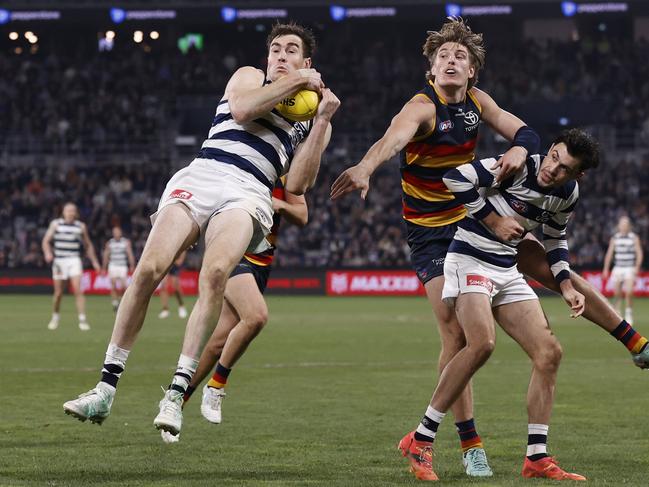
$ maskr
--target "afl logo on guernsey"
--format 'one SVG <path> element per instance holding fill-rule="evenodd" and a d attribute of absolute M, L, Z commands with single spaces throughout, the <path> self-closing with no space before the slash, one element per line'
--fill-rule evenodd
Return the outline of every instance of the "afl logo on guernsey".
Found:
<path fill-rule="evenodd" d="M 511 207 L 519 214 L 523 214 L 527 211 L 528 207 L 527 203 L 519 200 L 513 199 L 510 202 Z"/>
<path fill-rule="evenodd" d="M 453 129 L 454 125 L 452 121 L 451 120 L 447 120 L 439 123 L 439 131 L 442 132 L 448 132 Z"/>

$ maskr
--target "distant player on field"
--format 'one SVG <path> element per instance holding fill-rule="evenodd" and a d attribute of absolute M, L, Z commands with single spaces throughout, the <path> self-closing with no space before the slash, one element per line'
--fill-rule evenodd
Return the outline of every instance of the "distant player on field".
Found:
<path fill-rule="evenodd" d="M 162 281 L 160 285 L 160 297 L 162 309 L 158 315 L 158 318 L 165 319 L 169 317 L 169 284 L 179 304 L 178 313 L 179 318 L 184 319 L 186 318 L 188 314 L 184 304 L 182 290 L 180 282 L 180 273 L 185 260 L 186 259 L 187 251 L 183 251 L 176 259 L 173 264 L 168 273 Z"/>
<path fill-rule="evenodd" d="M 591 137 L 578 129 L 563 132 L 554 142 L 546 155 L 528 155 L 525 167 L 503 181 L 497 181 L 497 161 L 494 157 L 463 165 L 446 173 L 443 180 L 457 200 L 466 206 L 469 216 L 461 221 L 449 247 L 444 267 L 445 282 L 442 293 L 442 300 L 454 309 L 466 336 L 466 345 L 445 367 L 420 426 L 401 440 L 399 447 L 417 476 L 429 480 L 437 479 L 432 464 L 432 447 L 438 427 L 447 411 L 464 389 L 475 372 L 487 361 L 495 346 L 494 318 L 531 358 L 533 366 L 527 396 L 528 423 L 528 445 L 522 475 L 529 478 L 542 477 L 557 480 L 587 480 L 583 476 L 563 471 L 548 454 L 546 445 L 557 374 L 562 352 L 559 342 L 551 331 L 537 297 L 515 265 L 517 248 L 525 233 L 541 225 L 547 261 L 564 298 L 572 310 L 572 317 L 582 315 L 584 308 L 584 296 L 575 289 L 570 279 L 566 233 L 567 222 L 578 201 L 579 189 L 575 180 L 587 170 L 599 166 L 598 146 Z"/>
<path fill-rule="evenodd" d="M 605 258 L 603 273 L 603 278 L 608 280 L 611 262 L 614 261 L 613 271 L 610 275 L 613 281 L 615 296 L 615 306 L 619 313 L 622 314 L 622 296 L 624 297 L 625 309 L 624 315 L 627 322 L 632 323 L 633 319 L 632 302 L 636 277 L 640 271 L 643 260 L 643 252 L 640 239 L 631 229 L 631 222 L 628 216 L 624 216 L 619 219 L 617 232 L 611 237 Z"/>
<path fill-rule="evenodd" d="M 331 198 L 335 199 L 358 189 L 364 199 L 369 191 L 370 177 L 381 165 L 401 152 L 401 183 L 403 210 L 413 266 L 424 287 L 436 317 L 442 345 L 439 357 L 439 373 L 443 372 L 446 365 L 466 344 L 466 338 L 453 311 L 442 303 L 441 297 L 444 281 L 443 268 L 446 254 L 458 224 L 466 215 L 466 210 L 442 182 L 442 175 L 450 169 L 473 160 L 481 120 L 513 144 L 499 160 L 500 174 L 496 177 L 500 182 L 524 166 L 527 155 L 538 153 L 539 137 L 517 117 L 500 108 L 490 96 L 475 86 L 486 57 L 481 34 L 475 34 L 462 20 L 450 19 L 437 31 L 430 31 L 422 49 L 431 64 L 425 87 L 405 104 L 381 139 L 373 145 L 359 163 L 344 171 L 332 185 Z M 629 341 L 635 332 L 615 311 L 604 297 L 580 276 L 571 271 L 570 277 L 576 289 L 586 297 L 584 316 L 609 332 L 627 347 L 638 367 L 649 368 L 649 349 L 639 350 L 637 341 Z M 461 442 L 466 473 L 471 476 L 492 476 L 473 416 L 472 388 L 469 384 L 452 408 Z M 546 262 L 543 246 L 529 233 L 518 248 L 518 266 L 521 271 L 556 292 L 560 291 Z"/>
<path fill-rule="evenodd" d="M 102 423 L 109 414 L 118 382 L 144 319 L 151 295 L 179 253 L 195 243 L 200 235 L 204 235 L 205 249 L 198 285 L 200 297 L 190 315 L 178 364 L 170 385 L 159 405 L 160 411 L 153 424 L 157 428 L 177 435 L 181 430 L 183 395 L 192 379 L 205 343 L 214 330 L 220 315 L 227 279 L 246 252 L 260 253 L 268 247 L 265 237 L 272 226 L 272 190 L 278 178 L 287 174 L 286 190 L 296 194 L 304 194 L 315 182 L 322 154 L 329 142 L 331 131 L 330 121 L 340 104 L 336 96 L 324 86 L 320 73 L 310 67 L 316 40 L 310 31 L 296 24 L 276 24 L 268 37 L 267 73 L 249 66 L 240 68 L 233 74 L 218 105 L 212 127 L 197 158 L 171 178 L 161 198 L 145 248 L 118 311 L 112 337 L 106 353 L 101 380 L 91 391 L 63 404 L 65 412 L 83 420 Z M 291 122 L 274 109 L 277 104 L 300 89 L 317 90 L 322 96 L 314 119 L 307 122 Z"/>
<path fill-rule="evenodd" d="M 271 272 L 281 219 L 284 218 L 291 223 L 302 227 L 306 225 L 308 220 L 308 210 L 304 196 L 298 196 L 285 191 L 282 177 L 273 190 L 274 223 L 268 238 L 273 247 L 260 254 L 246 254 L 231 274 L 226 286 L 224 304 L 219 321 L 202 354 L 195 374 L 184 396 L 184 404 L 188 401 L 195 390 L 216 366 L 212 376 L 202 391 L 201 412 L 204 418 L 212 423 L 219 424 L 222 418 L 221 408 L 229 375 L 234 365 L 266 324 L 268 311 L 263 295 Z M 162 431 L 162 439 L 169 443 L 178 441 L 178 437 Z"/>
<path fill-rule="evenodd" d="M 56 219 L 51 222 L 42 240 L 42 248 L 46 262 L 52 264 L 52 272 L 54 287 L 52 316 L 48 326 L 48 330 L 54 330 L 58 328 L 60 319 L 60 304 L 64 288 L 64 283 L 69 280 L 75 297 L 75 302 L 78 314 L 78 325 L 80 330 L 86 331 L 90 329 L 85 312 L 85 301 L 81 285 L 81 277 L 83 270 L 81 255 L 82 245 L 95 270 L 99 272 L 101 268 L 97 259 L 93 245 L 89 237 L 86 225 L 78 220 L 78 210 L 74 203 L 69 202 L 64 205 L 61 218 Z"/>
<path fill-rule="evenodd" d="M 112 230 L 112 238 L 105 245 L 103 255 L 103 271 L 108 273 L 111 286 L 111 296 L 113 309 L 116 313 L 117 311 L 121 297 L 127 286 L 128 274 L 133 272 L 135 264 L 131 241 L 123 236 L 121 227 L 115 226 Z"/>

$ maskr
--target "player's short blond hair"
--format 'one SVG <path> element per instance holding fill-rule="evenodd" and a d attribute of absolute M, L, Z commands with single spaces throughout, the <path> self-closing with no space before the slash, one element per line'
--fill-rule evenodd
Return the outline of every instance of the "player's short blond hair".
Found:
<path fill-rule="evenodd" d="M 468 80 L 468 89 L 477 84 L 479 70 L 484 66 L 486 51 L 484 47 L 483 38 L 482 34 L 473 33 L 470 27 L 460 18 L 450 18 L 443 25 L 439 31 L 428 31 L 428 35 L 423 46 L 423 53 L 427 58 L 432 66 L 439 48 L 444 44 L 448 42 L 457 43 L 467 48 L 470 61 L 475 70 L 474 76 Z M 426 74 L 427 78 L 434 82 L 435 77 L 429 69 Z"/>

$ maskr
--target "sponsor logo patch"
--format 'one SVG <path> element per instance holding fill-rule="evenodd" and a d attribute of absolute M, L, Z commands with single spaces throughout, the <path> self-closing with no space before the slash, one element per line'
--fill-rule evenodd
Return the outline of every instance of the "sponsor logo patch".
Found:
<path fill-rule="evenodd" d="M 180 189 L 176 189 L 170 194 L 169 198 L 174 198 L 186 200 L 189 200 L 193 195 L 192 193 L 185 190 Z"/>
<path fill-rule="evenodd" d="M 527 203 L 524 202 L 519 200 L 513 199 L 511 201 L 511 207 L 520 214 L 523 214 L 527 212 L 528 207 Z"/>
<path fill-rule="evenodd" d="M 493 288 L 493 284 L 490 279 L 484 276 L 472 274 L 468 274 L 466 277 L 466 286 L 479 286 L 485 288 L 490 294 Z"/>

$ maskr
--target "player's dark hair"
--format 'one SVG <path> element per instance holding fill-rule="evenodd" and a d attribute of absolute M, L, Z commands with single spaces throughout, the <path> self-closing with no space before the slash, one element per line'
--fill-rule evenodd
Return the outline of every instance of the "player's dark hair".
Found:
<path fill-rule="evenodd" d="M 553 145 L 563 142 L 566 146 L 568 154 L 580 161 L 580 171 L 597 168 L 599 164 L 599 144 L 589 133 L 577 128 L 562 131 L 557 138 L 553 141 Z"/>
<path fill-rule="evenodd" d="M 287 35 L 297 35 L 302 41 L 302 50 L 305 58 L 309 58 L 313 56 L 316 48 L 316 41 L 313 32 L 309 29 L 294 22 L 288 23 L 278 23 L 274 24 L 270 33 L 267 38 L 267 49 L 269 49 L 272 42 L 276 37 Z"/>
<path fill-rule="evenodd" d="M 444 44 L 448 42 L 457 43 L 467 48 L 469 55 L 469 59 L 475 70 L 474 76 L 468 80 L 468 89 L 476 84 L 478 80 L 478 73 L 485 63 L 485 59 L 486 51 L 484 46 L 482 34 L 473 33 L 470 27 L 460 18 L 450 18 L 443 25 L 439 31 L 429 31 L 425 42 L 423 46 L 423 53 L 427 58 L 432 66 L 439 48 Z M 426 76 L 429 80 L 434 81 L 435 77 L 430 71 L 427 71 Z"/>

